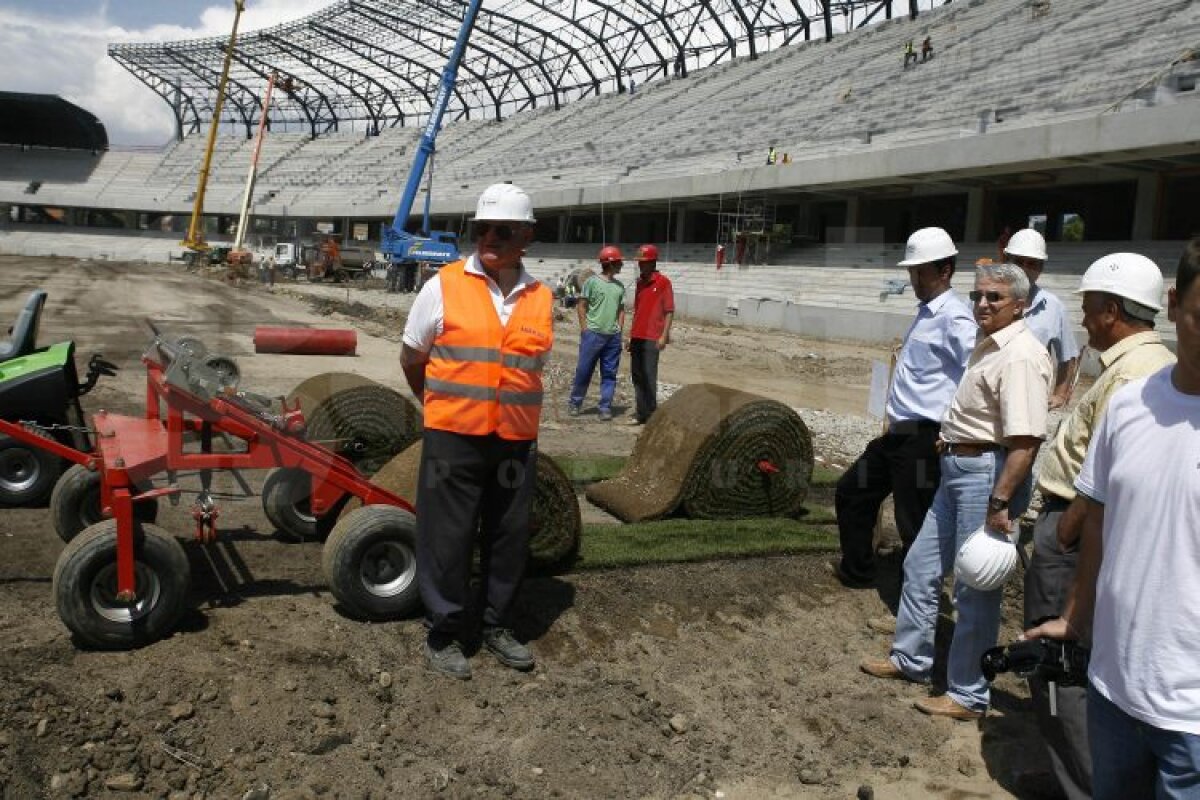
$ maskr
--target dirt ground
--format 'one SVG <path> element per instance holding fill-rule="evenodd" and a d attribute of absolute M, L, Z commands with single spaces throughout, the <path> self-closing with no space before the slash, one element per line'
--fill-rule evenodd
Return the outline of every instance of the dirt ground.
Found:
<path fill-rule="evenodd" d="M 518 636 L 530 640 L 540 663 L 530 675 L 507 671 L 483 652 L 473 657 L 474 679 L 464 683 L 436 677 L 423 668 L 419 620 L 370 625 L 340 615 L 323 583 L 319 542 L 290 543 L 266 521 L 257 497 L 223 501 L 218 545 L 187 544 L 193 575 L 192 609 L 174 636 L 134 652 L 78 650 L 56 615 L 49 584 L 61 545 L 43 508 L 0 510 L 0 796 L 14 800 L 39 797 L 292 798 L 497 797 L 968 798 L 1052 796 L 1024 685 L 1005 675 L 996 686 L 993 711 L 978 725 L 924 717 L 910 707 L 923 688 L 871 679 L 857 672 L 858 660 L 887 652 L 886 624 L 897 592 L 894 562 L 879 590 L 851 591 L 834 582 L 817 555 L 571 574 L 527 581 L 518 604 Z M 241 364 L 243 388 L 278 396 L 317 372 L 352 370 L 402 390 L 397 363 L 403 308 L 368 308 L 384 296 L 377 290 L 330 288 L 323 308 L 282 286 L 272 295 L 256 285 L 233 286 L 174 267 L 0 257 L 0 317 L 12 319 L 30 287 L 50 291 L 40 341 L 77 340 L 80 361 L 99 350 L 123 368 L 84 400 L 87 409 L 138 413 L 145 382 L 138 357 L 150 339 L 141 319 L 151 317 L 168 332 L 196 336 Z M 660 378 L 671 385 L 714 380 L 795 405 L 861 414 L 871 359 L 886 358 L 885 350 L 683 322 L 662 361 Z M 562 415 L 577 338 L 564 320 L 549 376 L 552 395 L 541 445 L 547 453 L 628 453 L 636 436 L 621 410 L 631 396 L 623 379 L 615 422 Z M 358 357 L 255 356 L 251 336 L 257 323 L 357 327 Z M 175 507 L 163 504 L 158 524 L 181 537 L 191 537 L 190 497 Z M 852 454 L 818 440 L 818 454 L 834 464 Z M 1009 595 L 1005 635 L 1015 634 L 1019 596 Z M 369 298 L 374 301 L 329 314 L 332 302 Z"/>

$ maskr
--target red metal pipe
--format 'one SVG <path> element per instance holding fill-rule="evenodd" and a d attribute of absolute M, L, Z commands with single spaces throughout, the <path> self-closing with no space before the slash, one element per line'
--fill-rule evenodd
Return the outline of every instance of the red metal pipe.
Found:
<path fill-rule="evenodd" d="M 356 331 L 349 329 L 323 329 L 289 328 L 259 326 L 255 328 L 254 341 L 256 353 L 272 353 L 306 355 L 355 355 L 357 343 Z"/>

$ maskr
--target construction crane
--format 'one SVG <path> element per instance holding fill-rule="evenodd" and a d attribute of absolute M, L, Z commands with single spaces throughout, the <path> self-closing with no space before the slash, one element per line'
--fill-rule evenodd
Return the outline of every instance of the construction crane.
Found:
<path fill-rule="evenodd" d="M 427 187 L 421 235 L 413 235 L 405 230 L 426 166 L 434 155 L 436 138 L 457 79 L 457 72 L 483 0 L 471 0 L 468 5 L 452 52 L 442 74 L 438 91 L 431 108 L 430 115 L 419 141 L 408 178 L 392 224 L 383 228 L 380 249 L 394 267 L 424 263 L 443 265 L 458 259 L 457 237 L 455 233 L 430 230 L 430 212 L 431 186 Z"/>
<path fill-rule="evenodd" d="M 235 12 L 229 43 L 226 51 L 221 74 L 218 84 L 213 114 L 195 196 L 193 210 L 187 234 L 181 244 L 187 251 L 184 256 L 185 263 L 194 263 L 197 259 L 197 254 L 208 252 L 209 246 L 204 238 L 203 225 L 203 211 L 205 194 L 225 93 L 231 63 L 236 43 L 238 26 L 245 4 L 244 0 L 234 0 Z"/>
<path fill-rule="evenodd" d="M 275 71 L 270 74 L 264 96 L 263 103 L 241 206 L 235 242 L 229 256 L 230 264 L 250 265 L 252 258 L 252 251 L 242 249 L 250 219 L 250 207 L 252 194 L 257 176 L 257 168 L 268 117 L 272 93 L 279 76 Z M 285 81 L 284 86 L 286 91 L 289 82 Z"/>

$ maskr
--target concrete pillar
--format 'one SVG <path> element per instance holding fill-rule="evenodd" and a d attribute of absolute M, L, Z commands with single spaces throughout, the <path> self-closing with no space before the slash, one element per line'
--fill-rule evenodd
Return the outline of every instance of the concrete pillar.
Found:
<path fill-rule="evenodd" d="M 557 243 L 562 244 L 566 242 L 568 233 L 568 214 L 558 214 L 558 222 Z"/>
<path fill-rule="evenodd" d="M 686 225 L 687 207 L 684 203 L 676 206 L 672 205 L 672 212 L 675 217 L 675 224 L 674 239 L 675 243 L 684 244 L 686 236 Z"/>
<path fill-rule="evenodd" d="M 980 241 L 983 221 L 984 201 L 984 188 L 977 187 L 968 189 L 965 227 L 964 242 L 971 243 Z"/>
<path fill-rule="evenodd" d="M 845 239 L 845 244 L 856 244 L 859 240 L 859 236 L 858 229 L 860 224 L 861 210 L 861 199 L 857 196 L 850 196 L 846 202 Z"/>
<path fill-rule="evenodd" d="M 1135 205 L 1131 236 L 1133 240 L 1147 240 L 1153 238 L 1157 220 L 1158 208 L 1158 200 L 1161 177 L 1159 173 L 1140 174 L 1137 181 Z"/>
<path fill-rule="evenodd" d="M 622 241 L 621 236 L 621 231 L 622 213 L 619 211 L 612 211 L 612 226 L 608 233 L 608 238 L 610 243 L 619 243 Z"/>

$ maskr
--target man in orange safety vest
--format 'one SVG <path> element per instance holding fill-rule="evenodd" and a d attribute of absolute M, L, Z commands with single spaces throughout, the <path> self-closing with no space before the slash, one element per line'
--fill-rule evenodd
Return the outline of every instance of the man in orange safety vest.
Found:
<path fill-rule="evenodd" d="M 467 614 L 473 547 L 480 533 L 483 572 L 482 645 L 510 668 L 529 671 L 536 663 L 530 649 L 514 637 L 507 616 L 522 579 L 528 552 L 529 516 L 536 475 L 536 444 L 543 393 L 542 370 L 553 344 L 553 293 L 524 269 L 521 257 L 533 238 L 535 221 L 529 195 L 510 183 L 490 185 L 481 195 L 470 227 L 476 251 L 468 258 L 445 266 L 423 286 L 410 311 L 403 337 L 401 364 L 412 393 L 424 403 L 424 436 L 417 499 L 417 575 L 428 626 L 424 657 L 435 672 L 465 680 L 472 674 L 462 644 L 474 627 Z"/>

